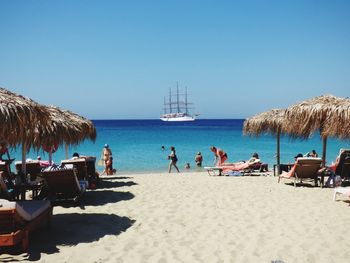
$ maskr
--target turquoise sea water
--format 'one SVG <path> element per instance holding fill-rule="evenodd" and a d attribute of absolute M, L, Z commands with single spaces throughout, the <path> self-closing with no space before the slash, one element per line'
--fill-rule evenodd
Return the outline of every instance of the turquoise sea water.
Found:
<path fill-rule="evenodd" d="M 114 166 L 119 173 L 146 172 L 167 172 L 169 146 L 175 146 L 179 161 L 178 165 L 181 171 L 188 161 L 195 170 L 194 157 L 199 150 L 203 156 L 203 166 L 213 166 L 214 157 L 209 148 L 212 144 L 227 151 L 229 163 L 248 159 L 253 152 L 258 152 L 263 162 L 269 163 L 270 166 L 275 163 L 276 145 L 276 138 L 272 136 L 249 137 L 242 134 L 243 120 L 229 119 L 222 120 L 216 119 L 214 120 L 198 120 L 194 122 L 176 123 L 163 122 L 159 120 L 93 120 L 97 130 L 97 137 L 96 142 L 86 141 L 79 145 L 69 149 L 69 158 L 75 152 L 85 155 L 95 156 L 99 159 L 104 144 L 108 143 L 112 149 L 114 160 Z M 310 140 L 291 140 L 287 137 L 281 137 L 281 163 L 293 162 L 293 157 L 298 153 L 306 153 L 314 149 L 321 155 L 322 151 L 322 141 L 317 133 Z M 350 141 L 341 141 L 329 138 L 327 146 L 327 160 L 329 164 L 335 160 L 340 148 L 350 148 Z M 53 156 L 54 163 L 58 163 L 65 158 L 65 151 L 63 145 Z M 42 156 L 42 159 L 48 159 L 48 154 L 32 151 L 28 154 L 28 158 L 35 159 L 38 154 Z M 11 149 L 11 156 L 21 161 L 21 149 Z M 165 151 L 161 151 L 161 146 L 165 146 Z M 100 171 L 104 168 L 97 166 Z"/>

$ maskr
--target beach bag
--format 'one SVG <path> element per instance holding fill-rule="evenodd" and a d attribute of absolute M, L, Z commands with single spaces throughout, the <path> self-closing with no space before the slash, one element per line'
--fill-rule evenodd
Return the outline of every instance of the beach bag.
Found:
<path fill-rule="evenodd" d="M 243 176 L 243 173 L 239 171 L 228 171 L 226 174 L 229 176 Z"/>
<path fill-rule="evenodd" d="M 342 183 L 342 180 L 340 176 L 339 175 L 335 176 L 334 182 L 335 180 L 334 185 L 336 187 L 340 187 Z"/>

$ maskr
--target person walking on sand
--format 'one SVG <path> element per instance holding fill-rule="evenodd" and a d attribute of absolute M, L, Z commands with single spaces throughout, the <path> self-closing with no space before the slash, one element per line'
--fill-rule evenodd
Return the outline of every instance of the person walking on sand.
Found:
<path fill-rule="evenodd" d="M 171 169 L 173 165 L 174 166 L 176 170 L 180 173 L 180 172 L 176 164 L 178 160 L 176 154 L 175 147 L 171 146 L 170 149 L 171 151 L 168 157 L 168 160 L 170 160 L 169 167 L 169 173 L 171 173 Z"/>

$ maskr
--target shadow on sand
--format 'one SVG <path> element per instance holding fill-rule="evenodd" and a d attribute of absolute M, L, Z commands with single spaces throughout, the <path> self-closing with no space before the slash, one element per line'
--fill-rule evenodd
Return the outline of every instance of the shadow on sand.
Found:
<path fill-rule="evenodd" d="M 132 220 L 126 217 L 122 217 L 112 214 L 97 214 L 99 213 L 87 214 L 72 213 L 70 214 L 62 214 L 54 215 L 52 219 L 51 226 L 37 231 L 31 235 L 30 242 L 29 252 L 25 254 L 17 254 L 13 251 L 4 251 L 9 254 L 1 256 L 1 262 L 37 261 L 41 259 L 41 253 L 50 254 L 58 253 L 60 249 L 56 246 L 74 246 L 83 243 L 90 243 L 98 240 L 107 235 L 118 235 L 123 232 L 124 232 L 134 224 L 135 220 Z"/>
<path fill-rule="evenodd" d="M 112 188 L 123 187 L 136 185 L 138 184 L 132 181 L 122 182 L 124 181 L 109 181 L 101 180 L 103 181 L 99 182 L 98 189 L 107 189 Z"/>
<path fill-rule="evenodd" d="M 74 202 L 70 200 L 66 201 L 57 201 L 53 202 L 54 206 L 59 206 L 67 208 L 71 207 L 78 206 L 82 209 L 86 206 L 102 206 L 106 204 L 112 203 L 116 203 L 121 201 L 125 201 L 133 199 L 135 197 L 132 193 L 128 192 L 119 192 L 108 190 L 103 190 L 101 191 L 97 190 L 95 191 L 87 191 L 81 198 L 78 203 L 74 203 Z"/>
<path fill-rule="evenodd" d="M 104 176 L 99 178 L 104 181 L 105 180 L 113 180 L 117 179 L 118 180 L 133 179 L 133 177 L 121 176 Z"/>
<path fill-rule="evenodd" d="M 29 252 L 29 260 L 40 260 L 40 253 L 45 253 L 50 254 L 60 252 L 56 245 L 72 246 L 77 245 L 80 243 L 90 243 L 99 239 L 107 235 L 118 235 L 126 230 L 133 225 L 135 221 L 126 217 L 122 217 L 112 214 L 82 214 L 75 213 L 71 214 L 61 214 L 53 216 L 51 227 L 49 229 L 41 231 L 33 235 Z"/>
<path fill-rule="evenodd" d="M 87 191 L 80 202 L 80 205 L 85 206 L 99 206 L 104 205 L 110 203 L 116 203 L 120 201 L 125 201 L 130 200 L 135 197 L 132 193 L 128 192 L 117 192 L 108 190 L 105 190 L 101 191 Z"/>

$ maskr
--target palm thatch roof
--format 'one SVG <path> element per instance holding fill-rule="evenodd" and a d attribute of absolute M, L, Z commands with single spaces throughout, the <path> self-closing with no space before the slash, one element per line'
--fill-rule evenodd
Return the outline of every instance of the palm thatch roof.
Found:
<path fill-rule="evenodd" d="M 47 125 L 38 127 L 40 131 L 40 135 L 35 137 L 35 146 L 47 146 L 64 143 L 73 145 L 77 144 L 86 139 L 90 139 L 95 141 L 96 137 L 96 130 L 92 122 L 85 118 L 67 110 L 64 110 L 54 106 L 46 106 L 47 110 L 49 113 L 49 119 Z"/>
<path fill-rule="evenodd" d="M 244 124 L 243 129 L 244 134 L 251 135 L 260 136 L 258 135 L 269 133 L 276 136 L 277 140 L 276 145 L 277 146 L 276 153 L 276 159 L 278 166 L 280 163 L 280 134 L 285 132 L 286 127 L 285 114 L 285 109 L 272 109 L 272 110 L 258 114 L 245 120 Z"/>
<path fill-rule="evenodd" d="M 259 135 L 268 133 L 274 135 L 276 135 L 281 132 L 284 132 L 285 120 L 285 110 L 281 109 L 272 109 L 272 110 L 258 114 L 245 120 L 244 124 L 243 129 L 244 134 L 250 135 L 254 135 L 259 136 Z"/>
<path fill-rule="evenodd" d="M 293 137 L 309 138 L 315 131 L 320 131 L 323 142 L 323 151 L 322 155 L 323 165 L 326 165 L 326 155 L 327 137 L 331 136 L 344 139 L 346 138 L 350 138 L 350 123 L 350 100 L 347 98 L 339 98 L 332 95 L 322 95 L 294 105 L 286 109 L 286 118 L 290 125 L 287 126 L 287 132 Z"/>
<path fill-rule="evenodd" d="M 323 133 L 325 136 L 332 137 L 336 137 L 342 139 L 350 139 L 350 99 L 342 99 L 340 104 L 334 105 L 334 107 L 331 112 L 327 118 L 327 123 L 323 128 Z"/>
<path fill-rule="evenodd" d="M 348 125 L 350 118 L 350 110 L 349 112 L 350 99 L 340 98 L 330 95 L 323 95 L 302 102 L 294 105 L 286 109 L 286 118 L 291 125 L 287 126 L 287 131 L 291 136 L 295 137 L 308 138 L 314 133 L 319 130 L 322 137 L 327 136 L 332 136 L 344 138 L 349 138 L 349 130 L 347 131 L 340 127 L 330 127 L 333 126 L 338 126 L 349 127 Z"/>
<path fill-rule="evenodd" d="M 9 91 L 0 87 L 0 121 L 1 125 L 0 132 L 0 140 L 14 147 L 19 144 L 26 144 L 29 150 L 35 132 L 35 128 L 38 123 L 45 124 L 48 115 L 45 107 L 30 99 Z"/>

